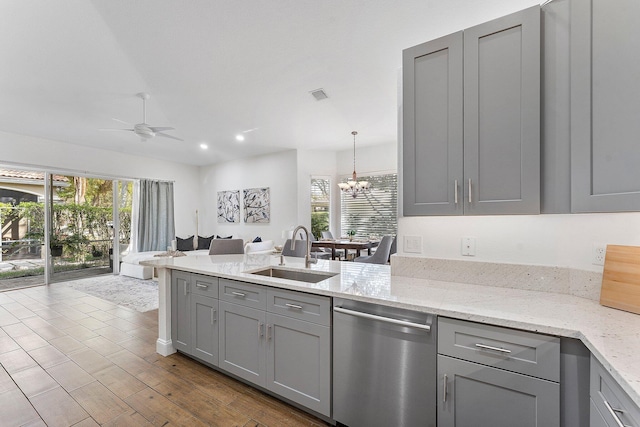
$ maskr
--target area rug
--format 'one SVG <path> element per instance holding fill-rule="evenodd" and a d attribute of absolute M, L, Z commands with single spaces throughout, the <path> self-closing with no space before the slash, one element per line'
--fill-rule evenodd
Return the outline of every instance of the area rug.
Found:
<path fill-rule="evenodd" d="M 118 275 L 105 274 L 97 276 L 66 282 L 65 285 L 82 292 L 140 312 L 144 312 L 157 309 L 159 304 L 158 299 L 158 283 L 153 280 L 144 280 Z"/>

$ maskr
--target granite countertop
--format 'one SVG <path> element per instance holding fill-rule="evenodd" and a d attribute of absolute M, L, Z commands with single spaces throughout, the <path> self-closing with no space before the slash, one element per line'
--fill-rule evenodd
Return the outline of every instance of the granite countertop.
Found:
<path fill-rule="evenodd" d="M 314 284 L 249 274 L 268 266 L 278 266 L 280 257 L 267 254 L 249 255 L 198 256 L 160 259 L 140 262 L 145 265 L 179 270 L 329 296 L 345 298 L 411 309 L 454 318 L 560 336 L 580 339 L 617 381 L 635 403 L 640 405 L 640 315 L 600 306 L 597 301 L 565 294 L 431 280 L 392 275 L 389 266 L 381 265 L 320 260 L 309 269 L 313 272 L 338 273 L 333 277 Z M 286 257 L 286 265 L 282 268 L 305 270 L 303 259 Z"/>

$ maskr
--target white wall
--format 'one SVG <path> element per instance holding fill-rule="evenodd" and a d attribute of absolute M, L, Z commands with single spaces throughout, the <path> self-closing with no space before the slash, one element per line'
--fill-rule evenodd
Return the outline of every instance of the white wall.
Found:
<path fill-rule="evenodd" d="M 199 211 L 200 235 L 207 236 L 214 234 L 222 236 L 233 235 L 248 240 L 259 236 L 264 240 L 270 239 L 278 243 L 282 243 L 281 230 L 292 229 L 298 224 L 298 188 L 297 157 L 295 149 L 274 154 L 254 157 L 204 167 L 200 167 L 199 183 L 200 191 L 198 199 L 200 200 Z M 218 224 L 217 219 L 217 191 L 240 190 L 242 203 L 242 189 L 270 187 L 271 222 L 256 224 L 244 223 L 244 211 L 241 206 L 240 224 Z"/>
<path fill-rule="evenodd" d="M 627 245 L 640 245 L 640 213 L 627 213 L 506 216 L 458 217 L 407 217 L 399 219 L 399 253 L 404 253 L 404 236 L 422 236 L 422 252 L 419 256 L 439 258 L 567 267 L 601 272 L 602 267 L 591 264 L 594 245 L 618 244 Z M 461 240 L 463 236 L 476 237 L 476 257 L 461 257 Z"/>
<path fill-rule="evenodd" d="M 39 138 L 0 132 L 0 162 L 14 163 L 46 169 L 63 169 L 86 175 L 106 175 L 110 177 L 120 177 L 141 178 L 174 181 L 175 215 L 176 235 L 192 234 L 195 229 L 195 211 L 198 199 L 198 167 L 187 165 L 92 148 Z"/>

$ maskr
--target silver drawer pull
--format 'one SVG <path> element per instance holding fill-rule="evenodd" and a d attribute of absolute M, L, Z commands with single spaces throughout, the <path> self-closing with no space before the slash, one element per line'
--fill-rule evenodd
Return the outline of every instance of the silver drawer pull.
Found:
<path fill-rule="evenodd" d="M 604 404 L 610 414 L 614 419 L 618 427 L 631 427 L 624 424 L 620 419 L 617 414 L 618 413 L 625 413 L 625 411 L 624 410 L 616 409 L 613 408 L 606 399 L 603 399 Z"/>
<path fill-rule="evenodd" d="M 457 205 L 458 203 L 458 179 L 454 180 L 454 204 Z"/>
<path fill-rule="evenodd" d="M 475 346 L 481 349 L 495 351 L 503 353 L 511 353 L 511 350 L 510 350 L 503 348 L 486 345 L 478 343 L 476 343 Z"/>
<path fill-rule="evenodd" d="M 258 325 L 258 333 L 259 337 L 263 337 L 264 335 L 264 324 L 260 322 Z"/>
<path fill-rule="evenodd" d="M 444 374 L 443 381 L 443 402 L 446 403 L 447 399 L 448 390 L 447 389 L 447 383 L 448 379 L 447 374 Z"/>
<path fill-rule="evenodd" d="M 429 332 L 431 328 L 430 325 L 420 324 L 415 323 L 407 321 L 380 316 L 354 310 L 346 309 L 337 306 L 333 308 L 334 312 L 337 312 L 358 317 L 376 320 L 398 325 L 416 328 L 422 329 Z"/>
<path fill-rule="evenodd" d="M 246 294 L 241 292 L 232 291 L 231 294 L 237 296 L 242 297 L 246 297 Z"/>
<path fill-rule="evenodd" d="M 271 325 L 267 325 L 267 340 L 269 340 L 269 342 L 272 338 L 272 327 Z"/>
<path fill-rule="evenodd" d="M 470 178 L 468 181 L 468 201 L 470 205 L 472 202 L 472 181 Z"/>
<path fill-rule="evenodd" d="M 208 285 L 204 285 L 202 284 L 196 283 L 196 287 L 201 288 L 205 288 L 205 289 L 209 287 Z"/>
<path fill-rule="evenodd" d="M 285 302 L 285 306 L 291 308 L 302 310 L 303 308 L 302 306 L 294 304 L 286 303 Z"/>

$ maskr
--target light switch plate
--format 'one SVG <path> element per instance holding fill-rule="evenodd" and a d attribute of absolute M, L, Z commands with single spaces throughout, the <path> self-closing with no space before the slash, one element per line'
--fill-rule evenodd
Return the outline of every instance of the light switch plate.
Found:
<path fill-rule="evenodd" d="M 405 253 L 422 253 L 422 236 L 404 236 L 404 245 L 403 245 Z"/>

